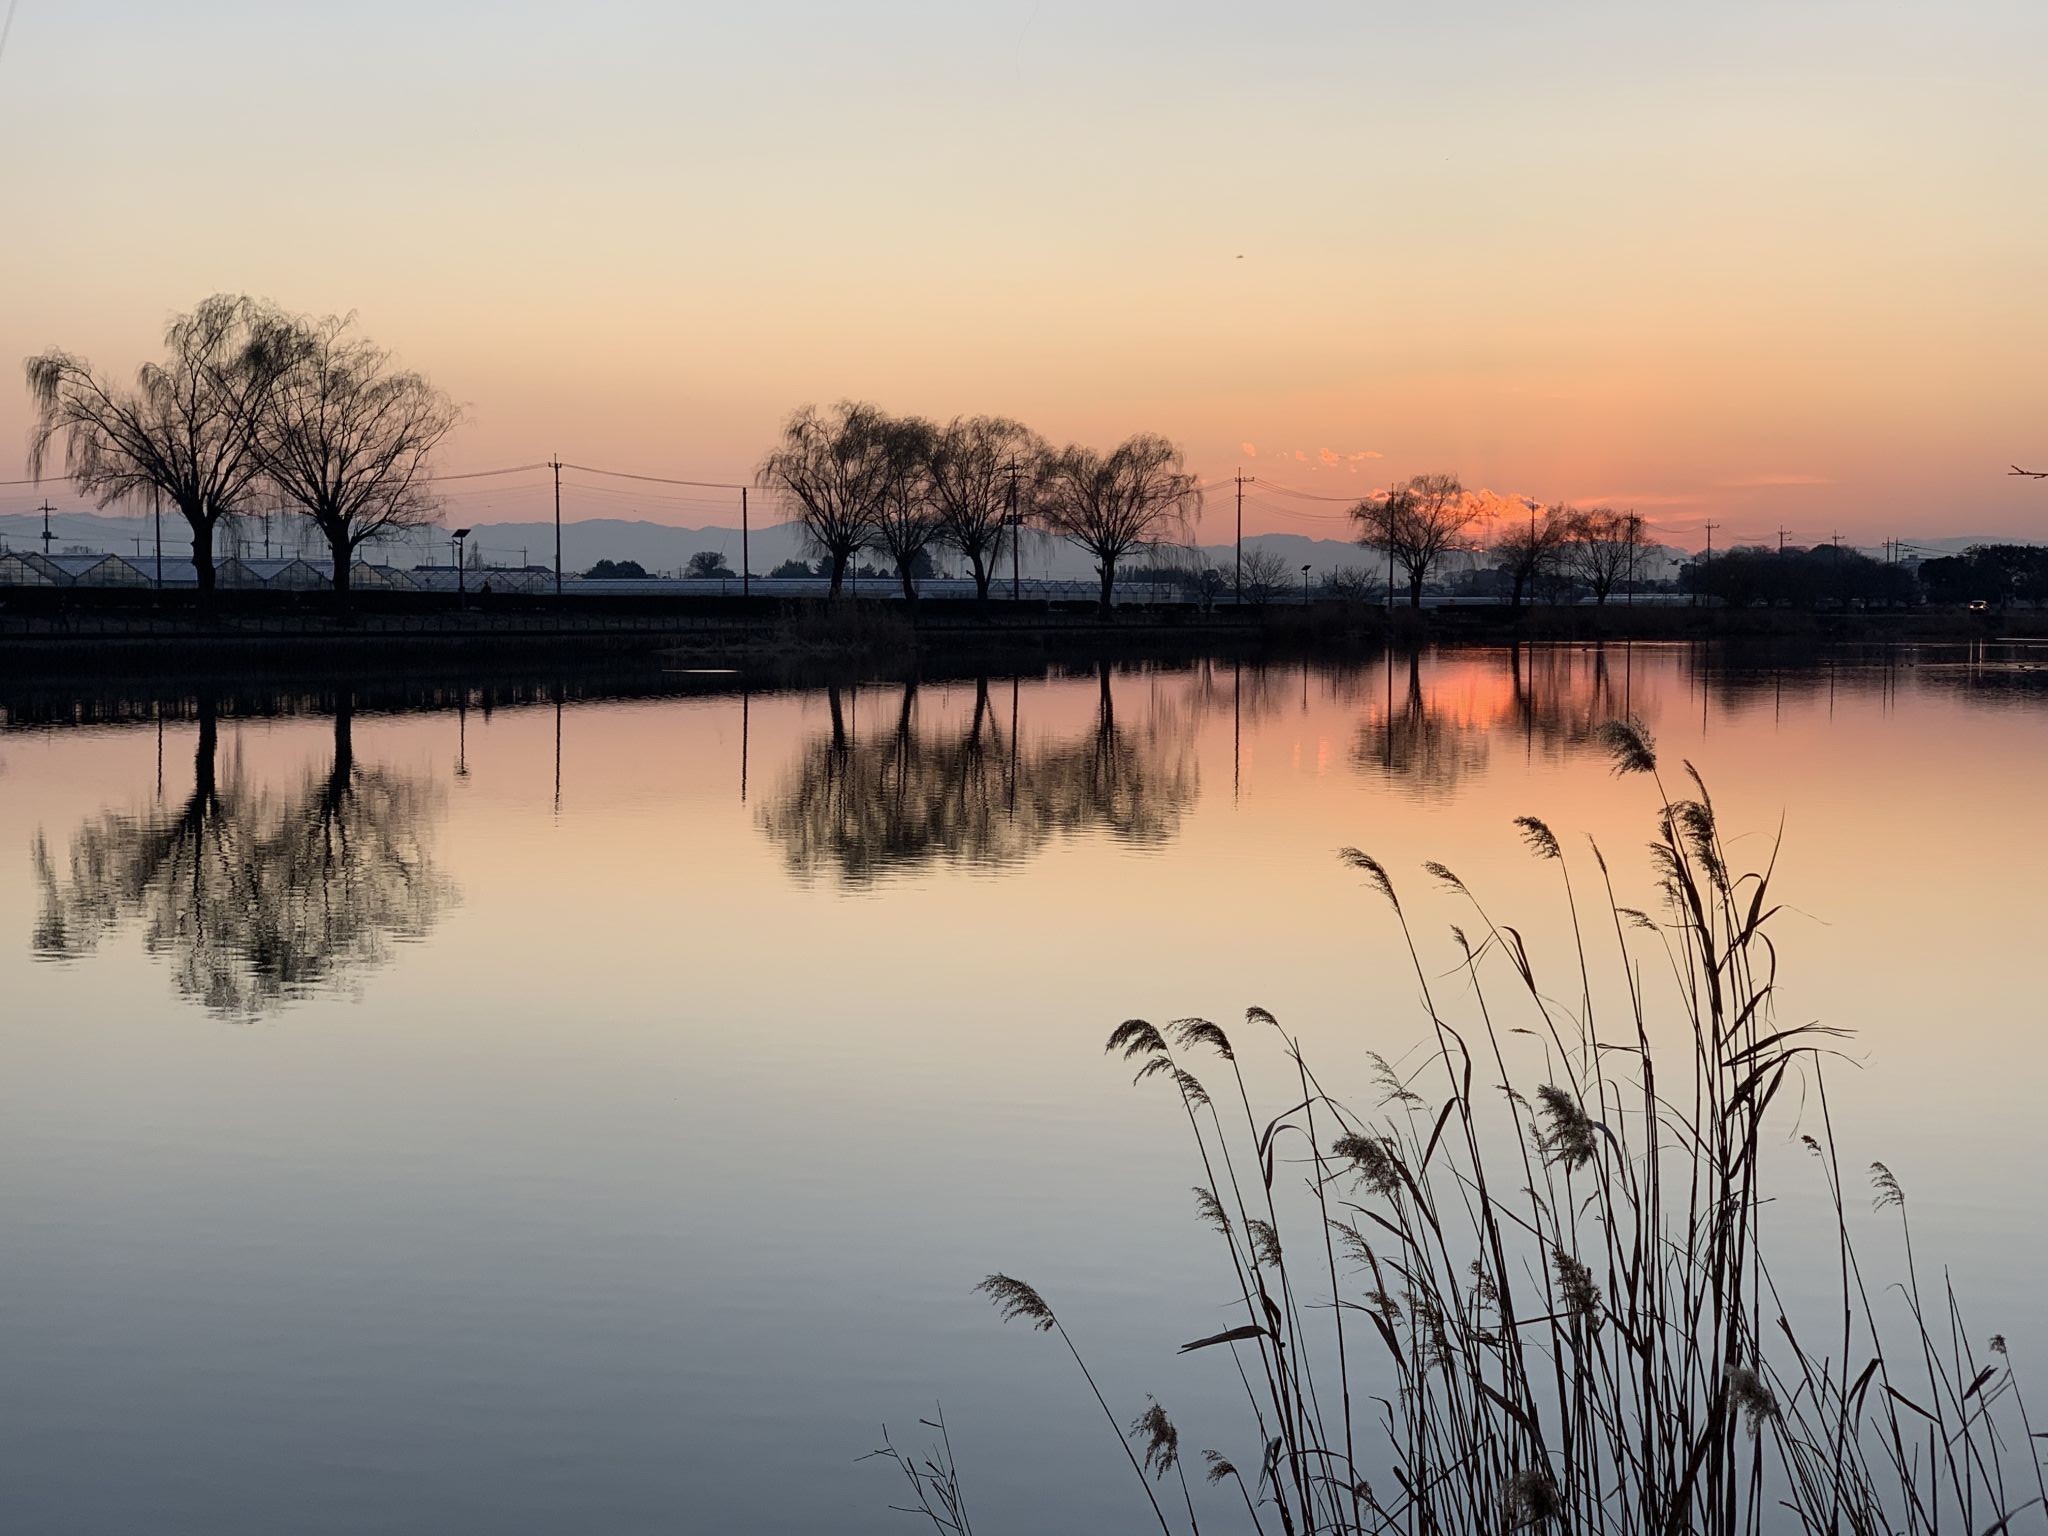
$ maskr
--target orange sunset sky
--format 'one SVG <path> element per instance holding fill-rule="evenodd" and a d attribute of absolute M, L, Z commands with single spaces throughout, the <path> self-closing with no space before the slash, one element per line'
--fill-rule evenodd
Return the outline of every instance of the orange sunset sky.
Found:
<path fill-rule="evenodd" d="M 745 480 L 791 405 L 852 395 L 932 416 L 1001 411 L 1062 440 L 1166 432 L 1206 477 L 1246 473 L 1332 497 L 1439 468 L 1500 492 L 1637 506 L 1672 543 L 1768 539 L 2048 535 L 2048 484 L 2006 476 L 2008 463 L 2048 467 L 2047 6 L 2035 3 L 1528 5 L 1009 3 L 266 3 L 18 0 L 0 63 L 0 357 L 60 344 L 128 373 L 172 311 L 223 288 L 315 311 L 358 310 L 365 328 L 469 405 L 450 472 L 546 458 L 711 481 Z M 1253 492 L 1247 528 L 1332 535 L 1338 506 Z M 716 498 L 645 498 L 576 509 L 693 524 L 729 520 Z M 0 480 L 18 477 L 28 406 L 18 381 L 0 386 Z M 539 483 L 475 511 L 501 520 L 544 512 Z"/>

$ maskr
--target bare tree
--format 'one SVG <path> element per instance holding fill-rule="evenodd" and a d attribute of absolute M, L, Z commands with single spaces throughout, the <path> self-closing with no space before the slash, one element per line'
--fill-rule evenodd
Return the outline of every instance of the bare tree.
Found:
<path fill-rule="evenodd" d="M 1563 562 L 1572 575 L 1592 590 L 1596 603 L 1604 604 L 1615 587 L 1625 580 L 1632 580 L 1645 539 L 1645 522 L 1638 513 L 1602 507 L 1571 513 L 1570 537 L 1563 550 Z"/>
<path fill-rule="evenodd" d="M 1464 548 L 1476 512 L 1457 476 L 1450 474 L 1423 474 L 1377 498 L 1367 498 L 1353 505 L 1350 515 L 1357 525 L 1357 540 L 1363 547 L 1384 553 L 1407 574 L 1411 607 L 1419 608 L 1423 587 L 1429 574 L 1448 552 Z"/>
<path fill-rule="evenodd" d="M 985 608 L 1004 531 L 1021 508 L 1030 504 L 1050 453 L 1046 443 L 1023 425 L 1007 418 L 980 416 L 954 419 L 933 443 L 930 464 L 931 488 L 941 522 L 944 542 L 968 560 L 975 580 L 978 600 Z"/>
<path fill-rule="evenodd" d="M 1201 497 L 1196 477 L 1184 471 L 1182 450 L 1164 437 L 1140 433 L 1107 454 L 1073 445 L 1055 456 L 1037 488 L 1036 514 L 1047 529 L 1072 541 L 1096 559 L 1102 613 L 1111 611 L 1116 564 L 1132 551 L 1182 531 L 1200 517 Z"/>
<path fill-rule="evenodd" d="M 1491 552 L 1511 582 L 1511 609 L 1519 610 L 1526 592 L 1532 595 L 1541 579 L 1557 568 L 1572 537 L 1573 510 L 1561 504 L 1543 508 L 1530 501 L 1528 522 L 1511 521 L 1491 546 Z"/>
<path fill-rule="evenodd" d="M 245 296 L 215 295 L 170 322 L 165 331 L 166 360 L 142 366 L 132 389 L 117 385 L 82 359 L 56 348 L 25 360 L 26 382 L 37 415 L 29 437 L 28 465 L 33 478 L 43 477 L 52 445 L 62 439 L 66 475 L 101 507 L 157 491 L 183 516 L 191 531 L 193 561 L 201 593 L 215 589 L 214 545 L 216 529 L 245 506 L 260 470 L 251 449 L 250 424 L 274 382 L 278 359 L 256 343 L 263 312 Z"/>
<path fill-rule="evenodd" d="M 313 319 L 273 314 L 270 345 L 286 363 L 253 419 L 252 441 L 266 480 L 326 537 L 333 561 L 333 587 L 340 601 L 347 602 L 356 550 L 374 538 L 430 525 L 438 519 L 438 504 L 430 485 L 432 455 L 461 420 L 459 408 L 421 374 L 397 368 L 391 353 L 353 332 L 353 316 Z"/>
<path fill-rule="evenodd" d="M 874 520 L 870 545 L 893 561 L 907 602 L 916 600 L 915 573 L 920 560 L 941 535 L 942 519 L 932 488 L 930 466 L 938 432 L 930 422 L 918 416 L 892 419 L 886 426 L 888 470 Z"/>
<path fill-rule="evenodd" d="M 1293 586 L 1288 560 L 1276 551 L 1261 547 L 1251 547 L 1244 552 L 1240 569 L 1243 594 L 1257 607 L 1262 609 Z"/>
<path fill-rule="evenodd" d="M 892 468 L 888 415 L 870 403 L 845 401 L 825 412 L 812 405 L 800 408 L 786 421 L 780 441 L 757 471 L 758 484 L 783 496 L 804 528 L 807 541 L 823 558 L 829 570 L 831 596 L 839 597 L 848 565 L 871 537 Z"/>

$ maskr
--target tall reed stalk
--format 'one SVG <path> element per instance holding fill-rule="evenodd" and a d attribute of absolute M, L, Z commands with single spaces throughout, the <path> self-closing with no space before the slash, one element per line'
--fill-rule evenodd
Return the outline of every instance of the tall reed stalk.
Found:
<path fill-rule="evenodd" d="M 1363 1114 L 1324 1091 L 1295 1037 L 1256 1007 L 1246 1023 L 1285 1054 L 1299 1101 L 1270 1117 L 1255 1106 L 1228 1034 L 1210 1020 L 1120 1024 L 1107 1046 L 1176 1097 L 1204 1175 L 1196 1207 L 1222 1248 L 1240 1322 L 1183 1348 L 1230 1355 L 1251 1415 L 1246 1457 L 1204 1452 L 1209 1479 L 1237 1497 L 1241 1527 L 1293 1536 L 1367 1532 L 1430 1536 L 1522 1531 L 1721 1536 L 1762 1531 L 2001 1533 L 2023 1514 L 2048 1524 L 2040 1451 L 2003 1339 L 1968 1336 L 1952 1290 L 1924 1291 L 1899 1184 L 1882 1164 L 1872 1166 L 1875 1205 L 1898 1212 L 1904 1274 L 1900 1325 L 1882 1326 L 1853 1243 L 1824 1070 L 1834 1029 L 1777 1022 L 1772 855 L 1761 870 L 1732 874 L 1710 796 L 1689 763 L 1685 798 L 1671 796 L 1643 728 L 1619 722 L 1606 731 L 1616 768 L 1655 786 L 1659 917 L 1620 905 L 1597 847 L 1589 886 L 1542 821 L 1518 823 L 1531 853 L 1555 864 L 1576 947 L 1571 1007 L 1544 990 L 1524 941 L 1445 867 L 1427 868 L 1472 914 L 1454 929 L 1456 987 L 1429 969 L 1390 876 L 1365 852 L 1342 853 L 1391 908 L 1427 1024 L 1426 1066 L 1406 1078 L 1375 1057 L 1384 1099 Z M 1810 1334 L 1794 1328 L 1764 1244 L 1766 1149 L 1793 1131 L 1787 1086 L 1808 1105 L 1801 1143 L 1819 1171 L 1838 1318 Z M 1127 1450 L 1161 1530 L 1198 1529 L 1172 1423 L 1155 1403 L 1131 1426 L 1145 1462 Z M 1005 1275 L 982 1285 L 1009 1316 L 1069 1338 L 1037 1291 Z M 1506 1033 L 1535 1036 L 1542 1081 L 1517 1088 Z M 1621 1016 L 1597 1018 L 1595 977 L 1612 966 Z M 1169 1514 L 1146 1478 L 1181 1472 L 1182 1507 Z M 1223 1069 L 1229 1090 L 1213 1098 L 1195 1069 Z"/>

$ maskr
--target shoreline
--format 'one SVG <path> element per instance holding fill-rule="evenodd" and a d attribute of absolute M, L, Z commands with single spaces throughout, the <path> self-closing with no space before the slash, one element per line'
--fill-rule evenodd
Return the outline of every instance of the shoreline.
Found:
<path fill-rule="evenodd" d="M 374 593 L 343 617 L 321 603 L 277 600 L 276 594 L 220 593 L 210 607 L 124 593 L 93 603 L 8 600 L 0 606 L 0 674 L 41 683 L 129 676 L 221 678 L 279 674 L 340 679 L 367 671 L 428 673 L 481 667 L 719 667 L 772 672 L 811 665 L 1031 666 L 1068 660 L 1170 660 L 1233 655 L 1336 655 L 1393 645 L 1634 642 L 1955 643 L 2048 639 L 2048 610 L 2018 608 L 1975 614 L 1951 607 L 1817 612 L 1615 603 L 1564 608 L 1451 606 L 1414 610 L 1336 601 L 1205 612 L 1180 605 L 1127 605 L 1105 620 L 1091 605 L 998 604 L 985 614 L 971 602 L 875 600 L 836 604 L 768 599 L 546 601 L 497 599 L 461 612 Z"/>

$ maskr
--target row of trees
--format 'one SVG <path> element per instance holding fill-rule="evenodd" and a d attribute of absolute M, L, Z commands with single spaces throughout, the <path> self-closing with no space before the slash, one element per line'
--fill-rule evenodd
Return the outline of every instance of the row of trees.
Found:
<path fill-rule="evenodd" d="M 1018 421 L 992 416 L 961 417 L 942 427 L 923 418 L 893 416 L 870 403 L 847 401 L 827 409 L 807 406 L 793 413 L 759 471 L 759 483 L 782 496 L 818 551 L 835 598 L 858 553 L 870 549 L 892 561 L 907 599 L 916 598 L 915 575 L 931 550 L 948 547 L 968 562 L 980 601 L 986 604 L 1005 530 L 1015 539 L 1026 526 L 1069 539 L 1095 559 L 1103 607 L 1109 607 L 1117 567 L 1136 551 L 1184 533 L 1200 516 L 1201 492 L 1178 447 L 1162 437 L 1140 433 L 1107 452 L 1074 444 L 1058 450 Z"/>
<path fill-rule="evenodd" d="M 1602 604 L 1625 583 L 1637 580 L 1648 542 L 1646 521 L 1636 512 L 1603 507 L 1584 509 L 1519 500 L 1504 508 L 1486 496 L 1468 491 L 1454 474 L 1425 474 L 1352 506 L 1351 516 L 1360 544 L 1384 554 L 1405 577 L 1410 605 L 1419 607 L 1426 581 L 1455 552 L 1488 551 L 1505 579 L 1512 607 L 1562 582 L 1584 587 Z"/>
<path fill-rule="evenodd" d="M 335 588 L 345 599 L 357 550 L 373 539 L 432 523 L 439 511 L 429 486 L 432 457 L 461 419 L 457 406 L 420 374 L 399 368 L 390 354 L 355 332 L 352 317 L 306 317 L 245 296 L 214 295 L 166 327 L 163 360 L 143 365 L 132 384 L 123 384 L 74 354 L 56 348 L 26 360 L 27 383 L 35 413 L 29 446 L 29 471 L 39 479 L 60 449 L 64 470 L 98 505 L 159 500 L 176 510 L 190 528 L 195 577 L 202 593 L 215 588 L 214 541 L 221 524 L 259 505 L 282 504 L 309 519 L 330 547 Z"/>

